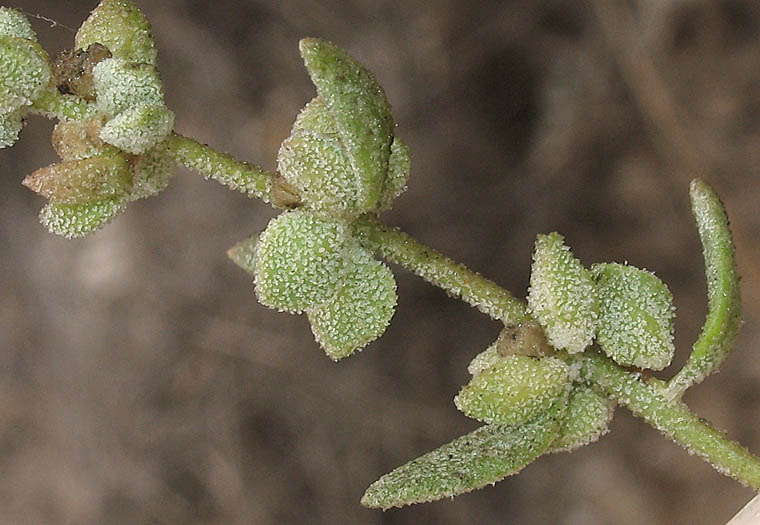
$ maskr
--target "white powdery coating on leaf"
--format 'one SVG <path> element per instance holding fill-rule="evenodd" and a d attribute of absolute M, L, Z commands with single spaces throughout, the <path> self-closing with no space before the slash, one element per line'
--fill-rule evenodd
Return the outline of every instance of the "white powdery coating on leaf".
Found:
<path fill-rule="evenodd" d="M 12 36 L 29 40 L 37 41 L 36 35 L 27 18 L 20 10 L 0 6 L 0 36 Z"/>
<path fill-rule="evenodd" d="M 598 393 L 588 385 L 581 384 L 573 387 L 569 397 L 567 409 L 559 430 L 557 437 L 551 446 L 551 452 L 557 452 L 570 451 L 596 441 L 608 431 L 608 427 L 614 413 L 614 403 L 604 396 Z"/>
<path fill-rule="evenodd" d="M 454 399 L 456 407 L 466 415 L 482 422 L 515 425 L 530 420 L 547 411 L 562 398 L 566 398 L 570 384 L 567 365 L 563 361 L 553 358 L 537 358 L 516 355 L 505 357 L 489 368 L 477 374 L 460 392 Z"/>
<path fill-rule="evenodd" d="M 0 115 L 0 149 L 12 146 L 18 140 L 19 134 L 23 127 L 23 119 L 20 109 L 6 114 Z"/>
<path fill-rule="evenodd" d="M 410 172 L 410 152 L 408 146 L 402 141 L 398 137 L 394 137 L 391 146 L 391 150 L 389 161 L 388 171 L 383 189 L 378 206 L 379 210 L 391 209 L 392 201 L 404 192 L 407 188 L 407 183 Z"/>
<path fill-rule="evenodd" d="M 165 106 L 162 85 L 159 74 L 155 67 L 149 64 L 128 62 L 115 58 L 109 58 L 98 63 L 93 70 L 93 78 L 95 90 L 97 94 L 96 104 L 100 111 L 112 117 L 133 106 L 142 105 L 150 105 Z"/>
<path fill-rule="evenodd" d="M 343 286 L 334 298 L 319 307 L 306 311 L 316 339 L 328 356 L 335 360 L 344 358 L 359 350 L 382 335 L 390 323 L 397 303 L 396 282 L 390 269 L 383 263 L 374 259 L 369 251 L 357 246 L 353 251 Z"/>
<path fill-rule="evenodd" d="M 592 343 L 598 324 L 598 302 L 592 276 L 573 255 L 563 241 L 563 237 L 557 233 L 546 235 L 539 235 L 536 241 L 528 297 L 528 306 L 531 313 L 545 329 L 548 340 L 555 348 L 573 353 L 581 352 Z"/>
<path fill-rule="evenodd" d="M 0 36 L 0 114 L 11 112 L 23 106 L 31 105 L 36 98 L 43 92 L 50 82 L 52 73 L 47 55 L 37 43 L 29 40 L 10 36 Z"/>
<path fill-rule="evenodd" d="M 125 207 L 123 199 L 111 199 L 94 203 L 65 205 L 65 204 L 57 205 L 50 203 L 43 208 L 40 213 L 40 221 L 50 232 L 69 239 L 83 237 L 97 230 L 107 223 Z"/>
<path fill-rule="evenodd" d="M 136 62 L 155 64 L 157 55 L 148 20 L 134 3 L 126 0 L 101 0 L 99 5 L 82 25 L 75 36 L 75 44 L 78 49 L 87 49 L 91 44 L 98 43 L 103 44 L 112 52 L 114 57 Z"/>
<path fill-rule="evenodd" d="M 317 96 L 300 113 L 294 124 L 292 133 L 282 144 L 278 153 L 278 170 L 290 184 L 297 188 L 306 205 L 315 210 L 335 215 L 355 215 L 359 212 L 354 210 L 359 192 L 360 180 L 354 172 L 347 154 L 343 149 L 335 124 L 322 100 Z"/>
<path fill-rule="evenodd" d="M 433 501 L 471 491 L 499 481 L 518 472 L 536 459 L 544 452 L 556 435 L 563 407 L 557 406 L 547 415 L 520 426 L 500 425 L 486 425 L 408 463 L 383 476 L 369 487 L 362 498 L 361 503 L 368 507 L 385 509 L 417 503 Z"/>
<path fill-rule="evenodd" d="M 175 117 L 173 112 L 161 105 L 139 105 L 127 109 L 105 124 L 100 133 L 100 138 L 104 141 L 132 154 L 139 155 L 152 148 L 165 139 L 173 131 Z"/>
<path fill-rule="evenodd" d="M 174 174 L 175 162 L 162 143 L 161 144 L 139 156 L 132 166 L 132 188 L 129 197 L 130 201 L 155 196 L 166 188 Z"/>
<path fill-rule="evenodd" d="M 653 273 L 630 266 L 612 263 L 594 265 L 592 271 L 597 281 L 597 288 L 600 301 L 600 324 L 597 336 L 597 341 L 604 352 L 619 364 L 626 366 L 633 366 L 661 370 L 669 365 L 675 352 L 673 340 L 673 321 L 675 313 L 672 296 L 666 285 L 656 277 Z"/>
<path fill-rule="evenodd" d="M 347 247 L 348 235 L 347 228 L 343 222 L 321 218 L 306 210 L 299 210 L 284 213 L 273 219 L 259 238 L 256 250 L 255 284 L 259 301 L 268 307 L 297 314 L 308 308 L 317 306 L 334 297 L 343 283 L 349 251 Z"/>
<path fill-rule="evenodd" d="M 484 350 L 475 356 L 468 365 L 467 370 L 472 376 L 476 376 L 481 372 L 490 368 L 496 364 L 504 358 L 499 352 L 498 347 L 498 340 L 497 340 Z"/>

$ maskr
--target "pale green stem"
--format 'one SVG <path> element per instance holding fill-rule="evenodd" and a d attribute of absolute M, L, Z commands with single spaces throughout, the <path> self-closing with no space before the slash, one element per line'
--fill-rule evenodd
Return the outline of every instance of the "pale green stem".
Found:
<path fill-rule="evenodd" d="M 77 120 L 83 120 L 90 117 L 95 114 L 96 110 L 94 104 L 74 95 L 66 94 L 61 94 L 57 89 L 53 88 L 44 92 L 34 101 L 33 105 L 29 108 L 30 112 L 51 118 L 57 118 L 64 121 Z"/>
<path fill-rule="evenodd" d="M 618 404 L 626 407 L 680 445 L 709 462 L 719 471 L 760 491 L 760 459 L 690 412 L 686 405 L 677 400 L 667 399 L 665 383 L 659 381 L 643 382 L 637 374 L 626 371 L 606 357 L 592 351 L 569 357 L 580 362 L 588 380 L 594 383 Z M 531 320 L 525 304 L 492 281 L 428 247 L 396 228 L 388 227 L 372 216 L 362 216 L 353 223 L 356 237 L 362 245 L 386 259 L 399 265 L 452 295 L 459 298 L 495 319 L 511 324 Z M 232 188 L 284 208 L 299 206 L 299 201 L 295 193 L 279 175 L 239 161 L 188 138 L 173 133 L 166 144 L 178 162 Z M 275 203 L 274 195 L 280 195 Z"/>
<path fill-rule="evenodd" d="M 644 382 L 635 374 L 624 370 L 607 357 L 588 351 L 569 358 L 579 360 L 586 372 L 587 379 L 596 384 L 615 402 L 625 407 L 686 449 L 707 461 L 718 471 L 760 491 L 760 459 L 690 412 L 687 406 L 677 400 L 668 399 L 665 383 L 660 381 Z M 407 234 L 381 224 L 376 218 L 362 217 L 355 224 L 355 230 L 361 243 L 388 260 L 397 264 L 497 319 L 506 320 L 512 323 L 529 319 L 523 303 L 491 281 L 420 243 Z"/>
<path fill-rule="evenodd" d="M 249 163 L 239 161 L 230 155 L 219 152 L 208 146 L 173 132 L 166 141 L 166 147 L 173 155 L 178 163 L 190 169 L 197 171 L 206 177 L 246 194 L 250 197 L 257 197 L 278 208 L 291 208 L 298 205 L 298 197 L 292 189 L 277 173 L 266 171 L 259 167 Z"/>
<path fill-rule="evenodd" d="M 396 228 L 391 228 L 381 223 L 374 217 L 364 216 L 354 223 L 355 231 L 361 244 L 392 262 L 396 263 L 434 285 L 441 288 L 451 295 L 457 297 L 486 314 L 507 324 L 515 324 L 529 319 L 525 304 L 492 281 L 428 247 Z"/>
<path fill-rule="evenodd" d="M 607 357 L 592 352 L 588 352 L 576 357 L 582 364 L 586 373 L 586 378 L 595 384 L 619 404 L 630 409 L 633 414 L 643 419 L 666 436 L 711 464 L 717 470 L 756 490 L 760 490 L 760 459 L 739 444 L 726 438 L 723 433 L 715 429 L 689 411 L 685 404 L 677 400 L 670 400 L 665 397 L 666 392 L 662 389 L 645 383 L 635 375 L 622 369 Z"/>

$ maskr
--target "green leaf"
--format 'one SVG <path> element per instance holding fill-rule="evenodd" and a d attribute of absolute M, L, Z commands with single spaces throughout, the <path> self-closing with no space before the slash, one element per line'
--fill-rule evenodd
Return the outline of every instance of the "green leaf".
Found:
<path fill-rule="evenodd" d="M 389 162 L 390 148 L 393 136 L 393 121 L 389 104 L 383 91 L 372 73 L 345 52 L 330 42 L 315 38 L 300 40 L 300 50 L 306 67 L 320 97 L 325 103 L 333 119 L 344 150 L 348 155 L 352 169 L 359 182 L 356 208 L 359 213 L 375 210 L 381 197 Z"/>
<path fill-rule="evenodd" d="M 334 298 L 320 306 L 306 311 L 316 339 L 330 358 L 337 361 L 359 350 L 382 335 L 388 326 L 395 311 L 397 300 L 395 279 L 390 269 L 383 263 L 374 259 L 369 251 L 357 246 L 354 250 L 345 278 L 343 286 Z"/>
<path fill-rule="evenodd" d="M 675 312 L 672 295 L 666 285 L 652 273 L 632 266 L 613 263 L 595 264 L 591 270 L 597 282 L 597 291 L 600 303 L 600 322 L 597 334 L 597 342 L 604 352 L 621 366 L 633 366 L 644 369 L 660 370 L 670 365 L 675 351 L 673 340 L 673 323 Z"/>
<path fill-rule="evenodd" d="M 735 257 L 735 250 L 727 216 L 723 205 L 718 196 L 710 186 L 700 179 L 696 179 L 691 182 L 690 191 L 692 208 L 703 247 L 707 282 L 707 316 L 701 332 L 684 367 L 669 381 L 668 388 L 670 394 L 675 397 L 679 396 L 692 385 L 700 382 L 719 367 L 731 351 L 735 339 L 742 322 L 740 289 Z"/>
<path fill-rule="evenodd" d="M 383 189 L 378 208 L 380 210 L 390 209 L 393 200 L 403 193 L 407 188 L 407 183 L 410 172 L 410 152 L 408 147 L 402 140 L 395 136 L 391 145 L 391 153 L 389 159 L 389 163 L 388 172 Z"/>
<path fill-rule="evenodd" d="M 20 110 L 16 110 L 4 114 L 0 114 L 0 149 L 12 146 L 16 142 L 23 127 L 23 118 Z"/>
<path fill-rule="evenodd" d="M 477 354 L 468 365 L 467 370 L 473 377 L 497 364 L 505 357 L 499 351 L 498 340 L 496 340 L 483 351 Z"/>
<path fill-rule="evenodd" d="M 144 63 L 155 65 L 157 53 L 151 33 L 150 25 L 146 17 L 135 4 L 127 0 L 102 0 L 96 8 L 80 27 L 75 38 L 75 44 L 78 49 L 87 49 L 91 44 L 98 43 L 105 45 L 115 57 L 131 62 Z"/>
<path fill-rule="evenodd" d="M 154 147 L 170 134 L 174 126 L 174 113 L 162 105 L 137 105 L 127 109 L 105 124 L 101 130 L 100 137 L 105 142 L 115 146 L 124 151 L 137 155 L 141 154 Z"/>
<path fill-rule="evenodd" d="M 454 399 L 456 407 L 466 415 L 485 423 L 516 425 L 535 418 L 539 414 L 545 412 L 554 404 L 567 398 L 570 382 L 568 366 L 562 361 L 554 358 L 541 358 L 513 355 L 504 358 L 489 368 L 481 371 L 466 385 Z"/>
<path fill-rule="evenodd" d="M 173 157 L 168 153 L 164 141 L 152 149 L 137 157 L 132 164 L 132 189 L 129 196 L 130 201 L 155 196 L 166 188 L 174 174 L 175 163 Z"/>
<path fill-rule="evenodd" d="M 557 452 L 570 451 L 596 441 L 608 431 L 608 425 L 612 418 L 614 410 L 614 403 L 588 385 L 580 384 L 574 386 L 570 393 L 566 411 L 557 436 L 551 445 L 551 452 Z"/>
<path fill-rule="evenodd" d="M 256 250 L 255 283 L 259 301 L 266 306 L 280 310 L 295 313 L 317 306 L 334 297 L 344 283 L 347 261 L 350 254 L 347 245 L 348 233 L 344 222 L 320 218 L 305 209 L 283 213 L 272 220 L 260 237 Z"/>
<path fill-rule="evenodd" d="M 51 68 L 48 56 L 38 43 L 22 38 L 11 36 L 0 36 L 0 114 L 11 112 L 23 106 L 31 105 L 47 88 L 51 78 Z"/>
<path fill-rule="evenodd" d="M 124 199 L 114 198 L 92 203 L 80 204 L 58 204 L 50 203 L 43 208 L 40 214 L 40 221 L 50 232 L 70 239 L 83 237 L 99 229 L 124 209 Z"/>
<path fill-rule="evenodd" d="M 357 202 L 361 192 L 361 181 L 354 172 L 350 159 L 344 149 L 334 121 L 321 97 L 315 97 L 301 112 L 295 122 L 292 133 L 282 144 L 278 153 L 278 170 L 290 184 L 294 186 L 303 200 L 311 209 L 337 216 L 352 216 L 361 212 L 357 209 Z"/>
<path fill-rule="evenodd" d="M 155 67 L 148 64 L 128 62 L 117 58 L 108 58 L 97 63 L 93 70 L 93 80 L 97 98 L 96 103 L 99 111 L 113 117 L 132 107 L 143 105 L 156 106 L 164 106 L 163 88 L 159 74 Z"/>
<path fill-rule="evenodd" d="M 36 42 L 37 38 L 35 33 L 30 23 L 25 15 L 19 10 L 0 6 L 0 36 L 10 36 L 30 40 Z"/>
<path fill-rule="evenodd" d="M 383 476 L 368 488 L 361 501 L 364 506 L 383 509 L 438 500 L 471 491 L 499 481 L 510 475 L 515 474 L 542 455 L 556 435 L 564 406 L 559 404 L 542 417 L 520 426 L 486 425 L 412 461 Z"/>
<path fill-rule="evenodd" d="M 118 149 L 103 142 L 99 137 L 103 122 L 102 116 L 98 116 L 82 121 L 59 121 L 53 130 L 52 139 L 53 146 L 60 158 L 65 161 L 85 159 L 104 154 L 109 155 L 119 154 Z"/>
<path fill-rule="evenodd" d="M 259 235 L 255 234 L 239 242 L 227 251 L 228 257 L 238 266 L 252 275 L 255 275 L 256 254 L 256 245 L 258 241 Z"/>
<path fill-rule="evenodd" d="M 131 175 L 127 159 L 120 154 L 110 156 L 104 155 L 78 160 L 65 161 L 39 169 L 24 179 L 23 184 L 30 189 L 47 198 L 54 204 L 78 204 L 98 202 L 114 198 L 121 199 L 125 197 L 131 183 Z"/>
<path fill-rule="evenodd" d="M 598 313 L 599 307 L 592 276 L 573 255 L 563 241 L 563 237 L 558 232 L 540 236 L 536 239 L 528 299 L 528 305 L 532 314 L 544 328 L 550 344 L 557 349 L 575 353 L 580 352 L 590 345 L 598 325 Z"/>

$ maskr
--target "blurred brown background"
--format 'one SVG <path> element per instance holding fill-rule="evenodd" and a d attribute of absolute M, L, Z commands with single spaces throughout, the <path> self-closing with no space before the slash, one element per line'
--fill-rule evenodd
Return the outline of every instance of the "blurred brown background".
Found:
<path fill-rule="evenodd" d="M 336 366 L 313 343 L 306 319 L 277 313 L 258 305 L 248 277 L 225 258 L 225 249 L 263 227 L 276 211 L 183 170 L 160 197 L 135 203 L 97 236 L 71 243 L 46 233 L 35 218 L 44 202 L 18 184 L 25 174 L 56 160 L 48 139 L 53 123 L 32 117 L 18 145 L 0 153 L 0 521 L 4 523 L 398 523 L 721 524 L 734 514 L 753 494 L 675 446 L 624 410 L 618 410 L 609 436 L 575 453 L 544 457 L 513 479 L 454 500 L 381 513 L 358 505 L 364 489 L 382 473 L 475 427 L 453 407 L 451 399 L 467 378 L 467 361 L 497 336 L 498 324 L 397 268 L 400 307 L 387 334 L 360 354 Z M 522 296 L 527 286 L 533 239 L 538 232 L 560 231 L 584 263 L 616 259 L 653 270 L 671 287 L 678 308 L 677 337 L 680 364 L 698 332 L 705 310 L 703 266 L 688 203 L 688 180 L 704 175 L 722 195 L 737 233 L 747 315 L 737 349 L 719 374 L 687 394 L 690 407 L 756 452 L 760 452 L 760 228 L 758 166 L 760 152 L 760 3 L 752 0 L 530 1 L 491 2 L 421 1 L 189 1 L 139 2 L 152 22 L 169 106 L 176 111 L 178 131 L 270 168 L 297 112 L 314 94 L 296 48 L 301 36 L 321 36 L 337 42 L 375 71 L 393 105 L 399 132 L 414 154 L 410 188 L 386 219 Z M 9 4 L 61 23 L 34 22 L 43 44 L 51 54 L 72 45 L 73 32 L 96 2 L 18 0 Z"/>

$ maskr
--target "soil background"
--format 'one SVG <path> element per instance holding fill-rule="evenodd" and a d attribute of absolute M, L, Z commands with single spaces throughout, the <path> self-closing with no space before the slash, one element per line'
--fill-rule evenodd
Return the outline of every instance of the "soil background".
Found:
<path fill-rule="evenodd" d="M 363 509 L 358 502 L 365 488 L 381 474 L 477 426 L 454 409 L 452 398 L 467 380 L 466 363 L 498 336 L 498 324 L 396 267 L 400 305 L 388 333 L 357 356 L 335 365 L 315 345 L 305 318 L 278 313 L 258 305 L 250 278 L 225 258 L 226 249 L 264 226 L 276 211 L 182 169 L 161 196 L 134 204 L 98 234 L 71 242 L 49 235 L 36 221 L 43 201 L 19 184 L 25 174 L 57 160 L 48 140 L 53 123 L 34 117 L 17 145 L 0 156 L 0 523 L 394 523 L 721 524 L 752 497 L 752 491 L 719 474 L 620 408 L 602 441 L 571 454 L 545 456 L 512 479 L 456 499 L 385 512 Z M 736 231 L 747 321 L 735 351 L 720 372 L 685 397 L 693 410 L 754 451 L 760 453 L 760 181 L 760 2 L 749 0 L 532 1 L 474 2 L 408 0 L 200 1 L 139 2 L 152 22 L 169 105 L 177 114 L 177 131 L 270 169 L 299 109 L 315 95 L 296 48 L 299 37 L 320 35 L 337 43 L 374 70 L 393 104 L 398 134 L 411 146 L 413 170 L 408 189 L 385 219 L 522 296 L 527 287 L 535 234 L 559 230 L 584 263 L 615 260 L 654 270 L 671 288 L 678 309 L 676 366 L 684 361 L 705 317 L 705 285 L 701 250 L 689 208 L 688 185 L 692 176 L 706 177 L 723 198 Z M 33 21 L 44 47 L 53 54 L 72 45 L 74 32 L 95 2 L 18 0 L 8 4 L 58 22 Z"/>

